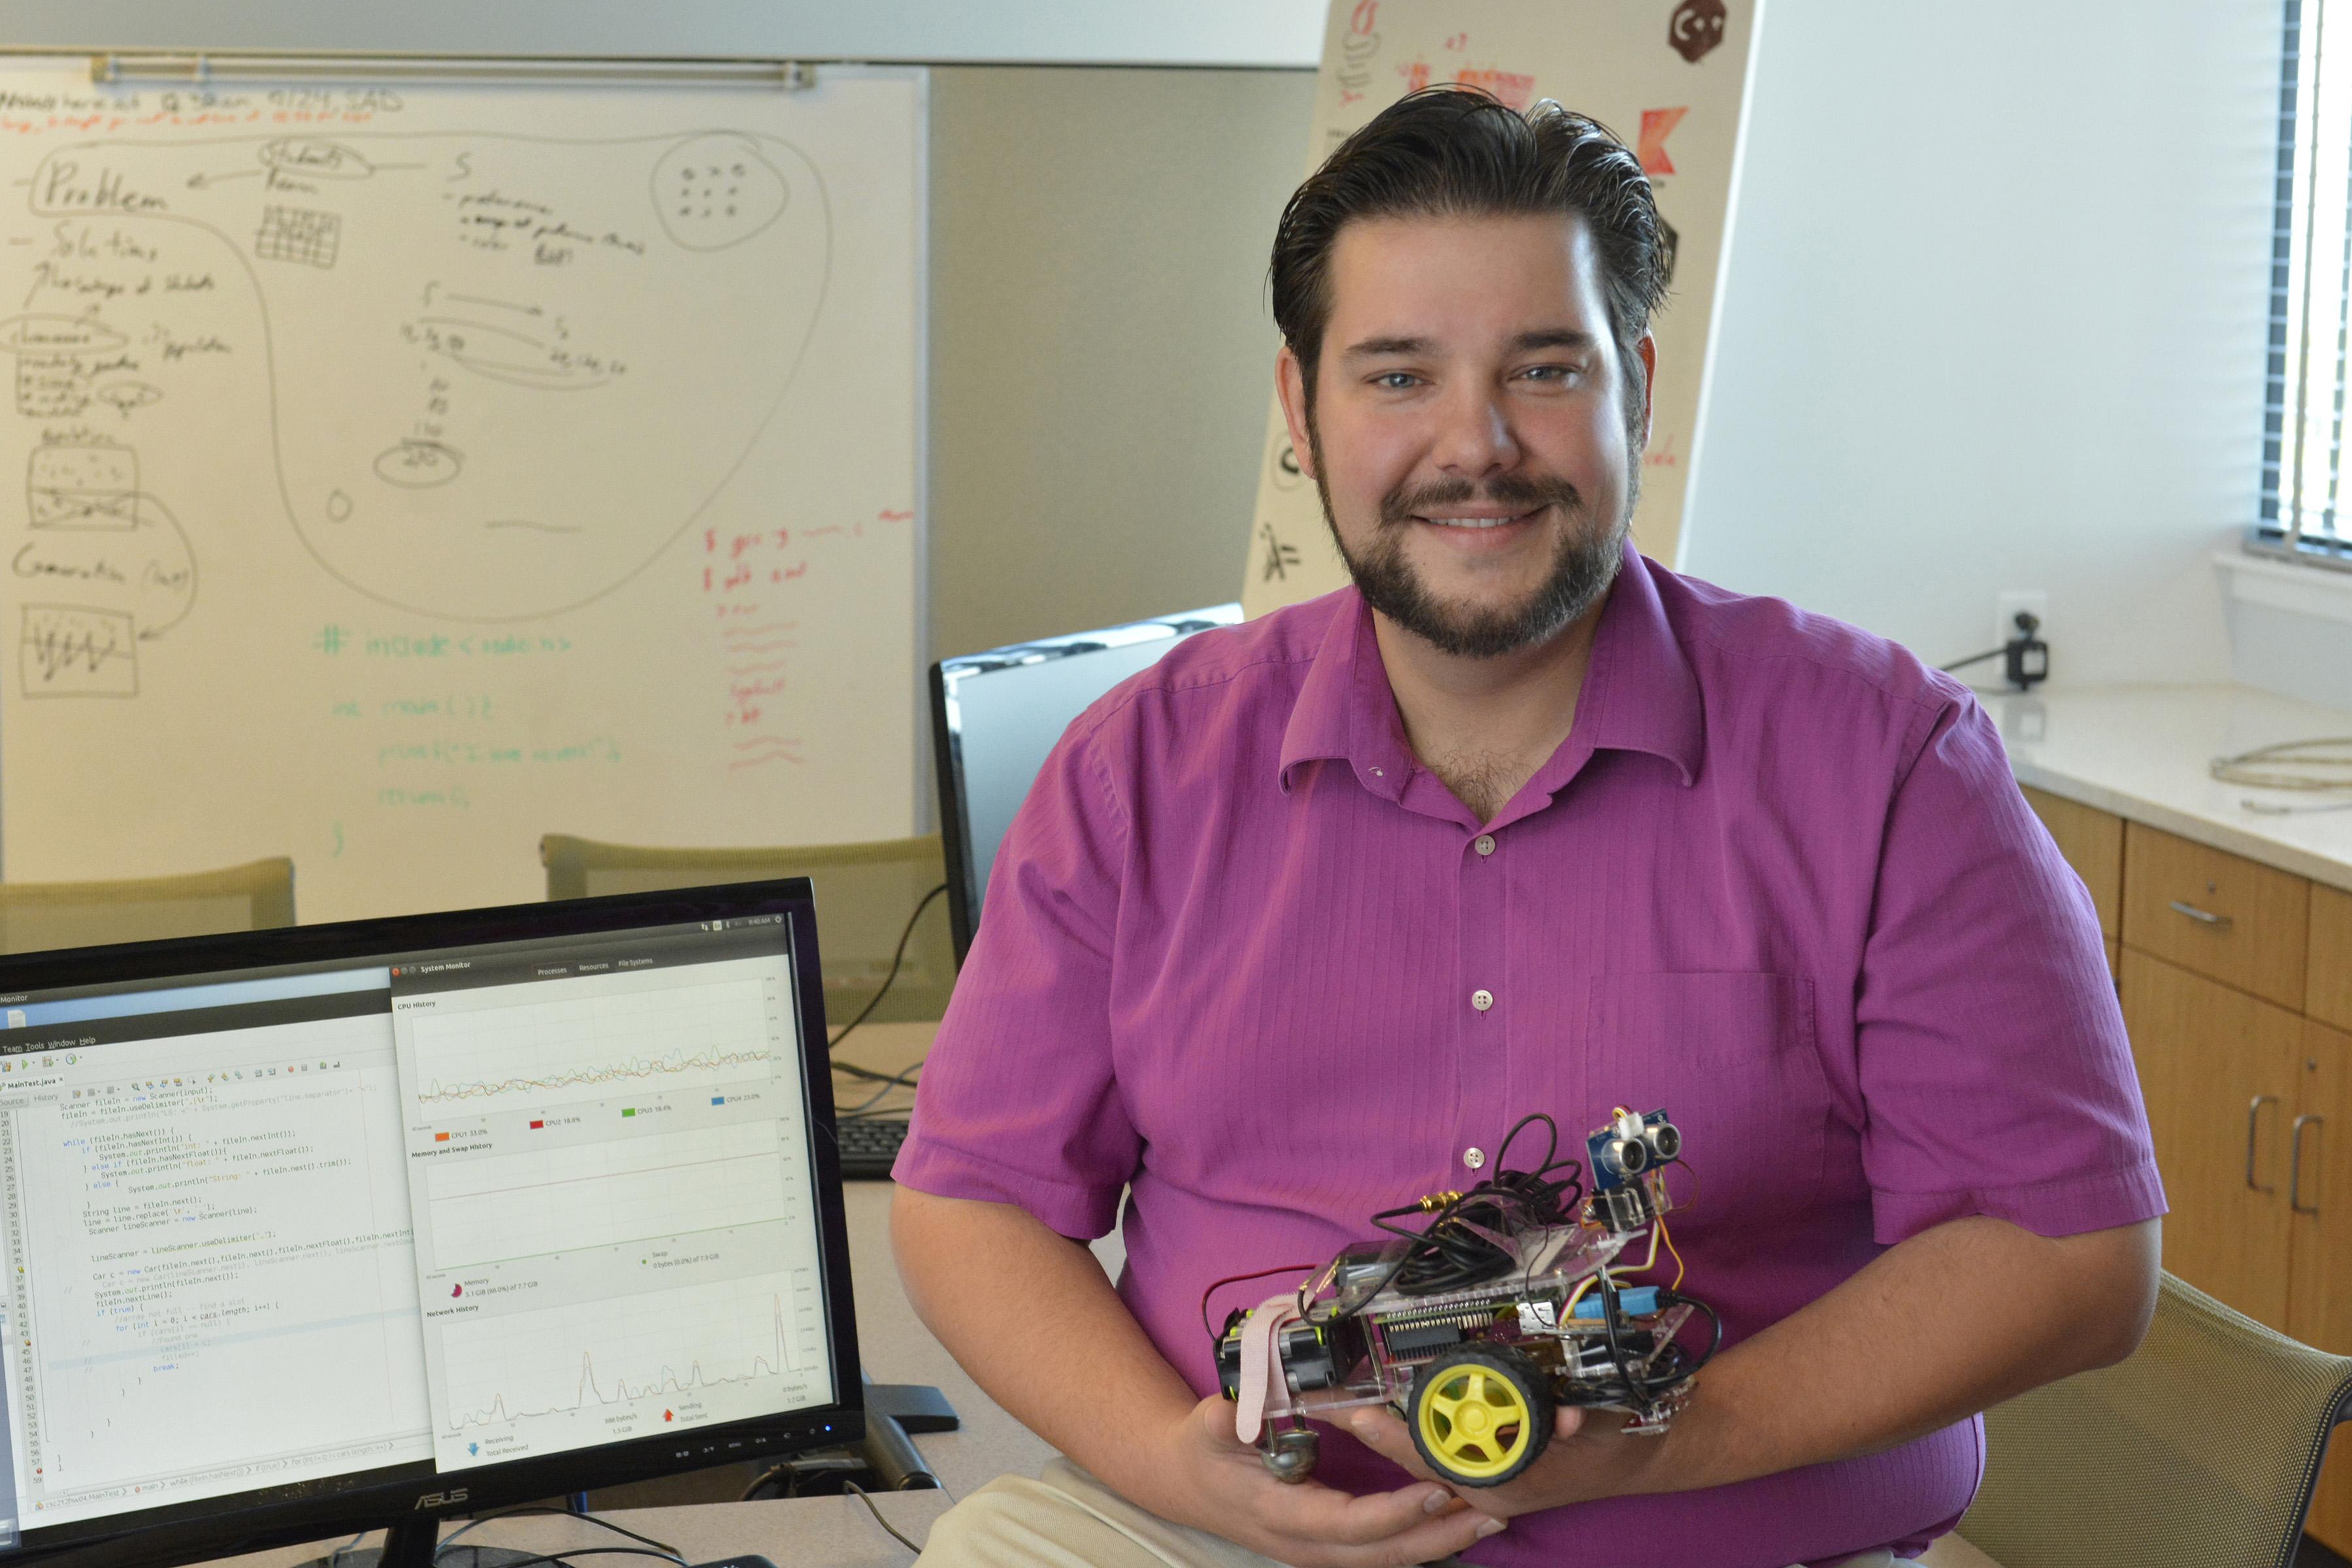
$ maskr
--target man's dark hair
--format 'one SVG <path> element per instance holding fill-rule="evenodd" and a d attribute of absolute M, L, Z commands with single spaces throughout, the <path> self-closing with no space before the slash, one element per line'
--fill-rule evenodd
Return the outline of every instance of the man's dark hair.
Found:
<path fill-rule="evenodd" d="M 1649 182 L 1634 154 L 1598 121 L 1543 100 L 1522 116 L 1480 89 L 1435 86 L 1409 94 L 1349 137 L 1293 195 L 1278 225 L 1270 269 L 1273 312 L 1278 328 L 1301 365 L 1307 403 L 1312 407 L 1319 352 L 1332 306 L 1329 289 L 1330 258 L 1339 232 L 1349 221 L 1391 216 L 1459 217 L 1578 213 L 1583 216 L 1595 242 L 1613 339 L 1626 378 L 1628 436 L 1638 443 L 1647 397 L 1636 350 L 1666 291 L 1660 226 Z"/>

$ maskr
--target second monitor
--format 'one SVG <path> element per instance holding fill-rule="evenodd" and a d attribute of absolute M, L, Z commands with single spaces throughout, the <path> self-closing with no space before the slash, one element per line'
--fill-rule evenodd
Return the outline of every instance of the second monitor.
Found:
<path fill-rule="evenodd" d="M 1241 622 L 1241 605 L 1224 605 L 948 658 L 932 667 L 931 688 L 941 827 L 956 961 L 961 964 L 971 946 L 998 846 L 1054 745 L 1078 714 L 1118 683 L 1152 665 L 1178 642 L 1201 631 Z"/>

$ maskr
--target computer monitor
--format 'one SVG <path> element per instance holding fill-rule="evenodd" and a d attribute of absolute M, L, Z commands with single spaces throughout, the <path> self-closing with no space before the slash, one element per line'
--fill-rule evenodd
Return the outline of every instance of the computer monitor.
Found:
<path fill-rule="evenodd" d="M 0 1561 L 164 1565 L 393 1525 L 388 1561 L 428 1563 L 437 1516 L 859 1439 L 864 1424 L 810 883 L 795 879 L 28 955 L 0 960 L 0 1376 L 6 1413 Z"/>
<path fill-rule="evenodd" d="M 958 964 L 969 952 L 997 847 L 1055 743 L 1082 710 L 1120 681 L 1152 665 L 1177 642 L 1198 632 L 1241 622 L 1241 605 L 1226 605 L 948 658 L 934 665 L 931 673 L 934 742 L 951 926 Z"/>

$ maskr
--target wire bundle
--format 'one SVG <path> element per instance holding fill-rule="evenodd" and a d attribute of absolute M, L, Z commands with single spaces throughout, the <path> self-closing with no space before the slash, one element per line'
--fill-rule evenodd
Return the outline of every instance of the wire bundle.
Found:
<path fill-rule="evenodd" d="M 1559 1129 L 1550 1115 L 1536 1111 L 1513 1125 L 1496 1152 L 1495 1174 L 1463 1194 L 1447 1194 L 1425 1229 L 1416 1232 L 1392 1222 L 1428 1210 L 1430 1199 L 1373 1215 L 1372 1224 L 1412 1243 L 1383 1284 L 1414 1295 L 1466 1288 L 1500 1276 L 1516 1264 L 1507 1238 L 1526 1230 L 1570 1223 L 1584 1194 L 1581 1162 L 1559 1156 Z M 1502 1169 L 1513 1142 L 1523 1130 L 1538 1121 L 1549 1131 L 1549 1142 L 1544 1161 L 1531 1172 Z"/>

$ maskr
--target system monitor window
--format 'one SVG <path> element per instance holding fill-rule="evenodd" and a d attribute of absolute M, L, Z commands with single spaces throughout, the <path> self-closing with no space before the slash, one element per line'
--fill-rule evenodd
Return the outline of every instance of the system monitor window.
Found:
<path fill-rule="evenodd" d="M 434 1460 L 446 1472 L 830 1404 L 834 1395 L 819 1237 L 805 1139 L 809 1121 L 788 925 L 773 915 L 538 944 L 503 944 L 422 955 L 391 966 L 392 1011 Z"/>

